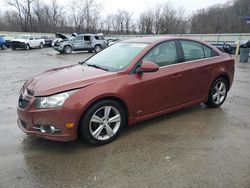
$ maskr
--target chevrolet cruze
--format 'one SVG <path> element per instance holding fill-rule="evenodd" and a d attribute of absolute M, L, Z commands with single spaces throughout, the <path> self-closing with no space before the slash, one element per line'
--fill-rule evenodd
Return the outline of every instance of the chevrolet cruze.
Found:
<path fill-rule="evenodd" d="M 18 126 L 27 134 L 58 141 L 68 141 L 75 140 L 79 135 L 88 142 L 95 145 L 105 144 L 114 140 L 120 133 L 125 125 L 131 125 L 141 121 L 201 103 L 205 103 L 210 107 L 214 108 L 222 105 L 233 82 L 234 70 L 234 60 L 230 55 L 225 54 L 208 44 L 200 41 L 171 37 L 147 37 L 127 40 L 119 42 L 100 52 L 85 61 L 74 65 L 52 69 L 39 74 L 26 82 L 21 89 L 18 101 Z"/>

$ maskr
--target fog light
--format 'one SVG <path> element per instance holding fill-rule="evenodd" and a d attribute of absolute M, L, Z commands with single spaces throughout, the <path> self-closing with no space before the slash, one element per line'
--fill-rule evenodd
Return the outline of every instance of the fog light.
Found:
<path fill-rule="evenodd" d="M 59 131 L 61 130 L 53 126 L 49 125 L 37 125 L 34 127 L 32 128 L 39 131 L 42 133 L 52 133 L 53 134 L 57 132 L 61 132 Z"/>
<path fill-rule="evenodd" d="M 67 123 L 66 122 L 65 127 L 69 129 L 74 128 L 74 123 Z"/>
<path fill-rule="evenodd" d="M 53 135 L 53 133 L 60 132 L 60 129 L 55 128 L 54 126 L 50 126 L 50 131 Z"/>

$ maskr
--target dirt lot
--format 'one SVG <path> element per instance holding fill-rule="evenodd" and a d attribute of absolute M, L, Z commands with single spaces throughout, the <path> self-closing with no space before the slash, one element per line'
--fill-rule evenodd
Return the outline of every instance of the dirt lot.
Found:
<path fill-rule="evenodd" d="M 54 142 L 27 136 L 17 127 L 16 105 L 19 91 L 24 81 L 33 75 L 47 69 L 75 63 L 88 57 L 89 53 L 80 53 L 69 55 L 60 55 L 52 49 L 47 48 L 40 50 L 20 51 L 0 50 L 0 57 L 1 70 L 0 77 L 0 118 L 1 122 L 0 131 L 0 188 L 13 187 L 50 187 L 54 188 L 71 187 L 137 187 L 228 187 L 250 187 L 250 64 L 237 63 L 235 79 L 233 86 L 224 105 L 218 109 L 210 109 L 203 105 L 173 113 L 127 128 L 115 142 L 101 147 L 93 147 L 81 141 L 66 143 Z"/>

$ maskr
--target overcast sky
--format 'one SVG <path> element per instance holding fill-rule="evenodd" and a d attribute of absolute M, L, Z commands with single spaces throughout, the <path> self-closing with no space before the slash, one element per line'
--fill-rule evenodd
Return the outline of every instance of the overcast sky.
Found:
<path fill-rule="evenodd" d="M 187 14 L 191 14 L 194 11 L 198 9 L 205 8 L 209 6 L 214 5 L 220 3 L 224 3 L 228 1 L 229 0 L 165 0 L 167 1 L 161 0 L 96 0 L 96 2 L 102 4 L 101 8 L 103 9 L 102 13 L 114 13 L 118 8 L 123 9 L 129 10 L 134 13 L 135 16 L 137 16 L 144 10 L 154 6 L 155 5 L 161 3 L 169 2 L 174 8 L 178 8 L 181 7 L 185 9 Z M 66 6 L 68 2 L 68 0 L 58 0 L 59 3 Z M 4 6 L 4 0 L 0 0 L 0 6 Z M 49 2 L 51 0 L 42 0 L 45 2 Z"/>

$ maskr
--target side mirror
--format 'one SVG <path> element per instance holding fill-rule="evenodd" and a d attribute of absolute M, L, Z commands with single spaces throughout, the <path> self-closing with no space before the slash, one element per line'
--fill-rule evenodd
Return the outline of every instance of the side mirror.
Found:
<path fill-rule="evenodd" d="M 138 68 L 136 72 L 139 73 L 155 72 L 159 70 L 159 66 L 153 62 L 151 61 L 145 61 L 147 62 L 143 62 L 139 68 Z"/>

